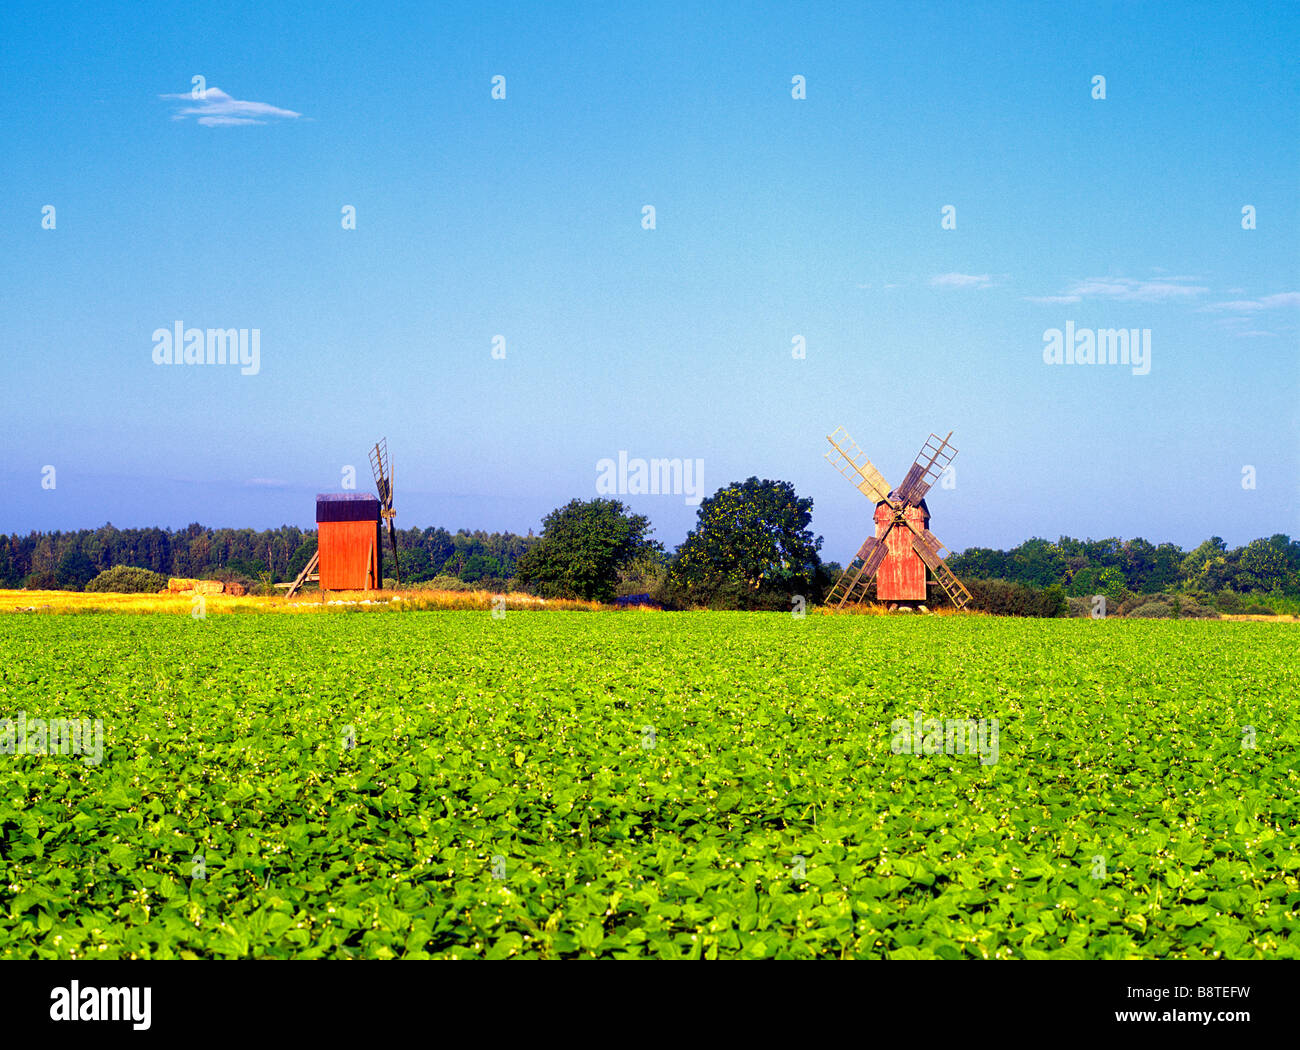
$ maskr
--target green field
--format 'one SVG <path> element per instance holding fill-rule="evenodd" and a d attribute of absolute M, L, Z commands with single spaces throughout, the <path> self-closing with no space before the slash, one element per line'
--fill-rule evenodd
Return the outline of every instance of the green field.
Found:
<path fill-rule="evenodd" d="M 1261 623 L 853 617 L 728 614 L 391 612 L 290 617 L 84 616 L 0 618 L 0 717 L 102 719 L 102 762 L 87 754 L 0 754 L 0 957 L 1177 957 L 1300 957 L 1299 657 L 1295 627 Z M 997 718 L 997 754 L 896 754 L 895 721 Z"/>

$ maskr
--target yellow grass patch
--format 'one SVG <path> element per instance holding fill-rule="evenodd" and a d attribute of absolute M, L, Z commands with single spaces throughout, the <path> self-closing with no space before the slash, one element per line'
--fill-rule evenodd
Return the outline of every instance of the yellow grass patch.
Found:
<path fill-rule="evenodd" d="M 503 596 L 506 610 L 548 609 L 595 611 L 605 607 L 595 602 L 540 599 L 526 594 L 498 594 L 488 591 L 399 590 L 385 591 L 329 592 L 325 597 L 318 593 L 300 594 L 289 600 L 281 596 L 203 594 L 202 608 L 204 615 L 243 613 L 310 613 L 315 612 L 401 610 L 489 610 L 501 607 L 493 602 Z M 199 607 L 194 593 L 127 594 L 44 591 L 0 590 L 0 614 L 166 613 L 188 615 Z"/>
<path fill-rule="evenodd" d="M 152 594 L 87 593 L 64 591 L 28 591 L 0 590 L 0 613 L 158 613 L 189 614 L 196 605 L 194 595 L 188 592 Z M 222 594 L 202 595 L 204 614 L 266 611 L 280 598 L 236 597 Z"/>
<path fill-rule="evenodd" d="M 908 613 L 890 612 L 887 606 L 876 603 L 864 603 L 840 609 L 824 606 L 820 608 L 820 612 L 825 615 L 893 616 L 950 616 L 954 615 L 969 616 L 986 616 L 991 614 L 972 609 L 961 610 L 948 606 L 930 610 L 925 613 Z"/>

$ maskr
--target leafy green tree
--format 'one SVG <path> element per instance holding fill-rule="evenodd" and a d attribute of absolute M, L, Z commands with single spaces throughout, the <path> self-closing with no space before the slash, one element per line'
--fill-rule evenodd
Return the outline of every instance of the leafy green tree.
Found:
<path fill-rule="evenodd" d="M 1300 574 L 1300 540 L 1293 540 L 1285 534 L 1276 534 L 1271 537 L 1269 542 L 1285 553 L 1289 570 Z"/>
<path fill-rule="evenodd" d="M 501 566 L 495 559 L 483 554 L 476 553 L 467 558 L 460 574 L 460 579 L 466 582 L 472 583 L 491 578 L 500 578 L 502 574 Z"/>
<path fill-rule="evenodd" d="M 1071 579 L 1066 593 L 1072 597 L 1084 597 L 1102 593 L 1100 578 L 1102 570 L 1095 566 L 1089 565 L 1075 572 Z"/>
<path fill-rule="evenodd" d="M 1150 572 L 1146 579 L 1146 593 L 1154 593 L 1168 589 L 1178 584 L 1179 570 L 1184 554 L 1182 548 L 1175 544 L 1166 542 L 1156 546 L 1152 559 L 1152 564 Z"/>
<path fill-rule="evenodd" d="M 1237 583 L 1238 568 L 1236 552 L 1229 552 L 1224 541 L 1216 536 L 1202 543 L 1184 558 L 1181 571 L 1185 588 L 1214 593 L 1227 589 L 1239 589 Z"/>
<path fill-rule="evenodd" d="M 1090 564 L 1096 565 L 1100 568 L 1109 567 L 1120 567 L 1122 559 L 1122 540 L 1113 537 L 1100 540 L 1086 540 L 1083 545 L 1083 552 L 1088 559 Z"/>
<path fill-rule="evenodd" d="M 1003 551 L 977 547 L 972 547 L 949 559 L 949 565 L 952 571 L 962 578 L 991 579 L 1005 578 L 1007 574 L 1008 562 L 1007 556 Z"/>
<path fill-rule="evenodd" d="M 823 541 L 809 530 L 813 500 L 798 497 L 789 482 L 752 478 L 729 485 L 702 501 L 697 514 L 697 523 L 677 552 L 669 573 L 671 583 L 689 594 L 706 595 L 721 587 L 771 595 L 815 595 L 824 583 L 819 551 Z"/>
<path fill-rule="evenodd" d="M 565 506 L 553 511 L 544 518 L 541 538 L 520 557 L 517 564 L 517 579 L 544 597 L 572 597 L 601 601 L 612 601 L 620 570 L 648 551 L 663 549 L 658 542 L 650 539 L 651 526 L 647 517 L 631 514 L 621 501 L 597 498 L 586 502 L 575 499 Z"/>
<path fill-rule="evenodd" d="M 229 560 L 224 567 L 232 577 L 236 577 L 243 581 L 250 581 L 260 579 L 261 574 L 270 572 L 270 566 L 263 561 L 240 557 L 229 558 Z"/>
<path fill-rule="evenodd" d="M 410 583 L 426 581 L 437 574 L 430 553 L 422 547 L 403 547 L 400 533 L 399 540 L 401 571 L 403 582 Z"/>
<path fill-rule="evenodd" d="M 1268 591 L 1281 589 L 1286 581 L 1287 573 L 1286 553 L 1274 545 L 1271 540 L 1255 539 L 1243 549 L 1238 560 L 1239 572 L 1237 582 L 1241 589 Z"/>
<path fill-rule="evenodd" d="M 1134 592 L 1148 593 L 1150 580 L 1156 566 L 1156 547 L 1141 537 L 1125 542 L 1122 549 L 1122 571 L 1128 586 Z"/>
<path fill-rule="evenodd" d="M 1185 556 L 1182 561 L 1180 568 L 1180 576 L 1185 581 L 1191 581 L 1201 573 L 1206 565 L 1213 561 L 1225 557 L 1227 549 L 1226 545 L 1222 538 L 1215 536 L 1203 542 Z"/>
<path fill-rule="evenodd" d="M 285 575 L 288 580 L 295 580 L 310 561 L 317 550 L 317 539 L 314 535 L 303 541 L 294 552 L 289 560 Z"/>
<path fill-rule="evenodd" d="M 663 551 L 648 551 L 633 560 L 620 571 L 615 595 L 619 597 L 645 594 L 654 600 L 663 603 L 669 599 L 666 591 L 669 560 Z"/>
<path fill-rule="evenodd" d="M 1104 594 L 1108 601 L 1115 602 L 1121 601 L 1125 595 L 1127 588 L 1124 574 L 1117 567 L 1108 567 L 1100 571 L 1098 579 L 1099 593 Z"/>
<path fill-rule="evenodd" d="M 1013 581 L 1036 586 L 1044 587 L 1064 581 L 1066 568 L 1065 557 L 1059 546 L 1042 538 L 1032 538 L 1009 551 L 1010 571 Z"/>
<path fill-rule="evenodd" d="M 97 575 L 98 571 L 87 555 L 78 547 L 71 547 L 60 558 L 54 574 L 60 587 L 71 589 L 81 589 Z"/>

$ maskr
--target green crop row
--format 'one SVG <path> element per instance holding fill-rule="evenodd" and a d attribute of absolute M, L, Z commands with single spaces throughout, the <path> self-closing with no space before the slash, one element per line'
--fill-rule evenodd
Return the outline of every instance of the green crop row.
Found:
<path fill-rule="evenodd" d="M 788 616 L 779 614 L 447 613 L 394 616 L 56 617 L 0 619 L 0 957 L 942 957 L 1297 957 L 1300 660 L 1293 627 L 1259 623 Z M 63 718 L 103 730 L 99 762 L 82 736 L 69 754 L 15 753 L 20 711 L 29 751 Z M 929 720 L 975 722 L 997 751 L 958 753 Z"/>

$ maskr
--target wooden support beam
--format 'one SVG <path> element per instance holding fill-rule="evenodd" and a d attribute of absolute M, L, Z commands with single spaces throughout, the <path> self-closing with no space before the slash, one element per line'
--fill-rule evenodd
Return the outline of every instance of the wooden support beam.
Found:
<path fill-rule="evenodd" d="M 319 558 L 319 548 L 312 556 L 310 560 L 296 579 L 290 586 L 286 594 L 286 598 L 292 597 L 304 582 L 309 578 L 319 580 L 319 574 L 314 572 L 318 568 Z"/>

